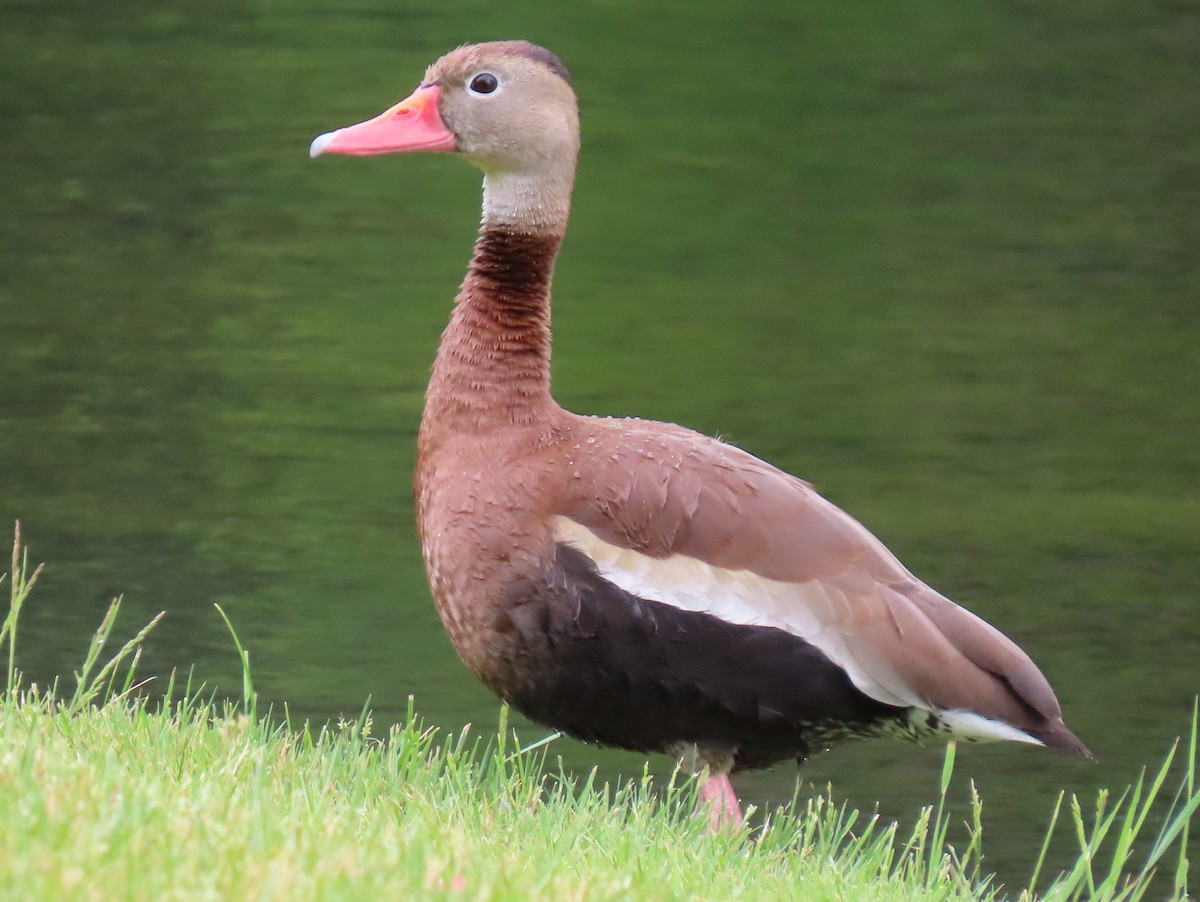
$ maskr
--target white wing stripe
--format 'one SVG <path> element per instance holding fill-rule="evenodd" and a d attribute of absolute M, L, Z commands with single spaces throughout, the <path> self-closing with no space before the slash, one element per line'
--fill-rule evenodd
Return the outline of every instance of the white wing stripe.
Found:
<path fill-rule="evenodd" d="M 814 645 L 845 671 L 855 687 L 880 703 L 935 712 L 943 728 L 963 738 L 1012 740 L 1041 745 L 1040 741 L 1014 726 L 969 711 L 939 708 L 919 696 L 884 659 L 868 655 L 856 656 L 852 648 L 856 634 L 844 618 L 849 606 L 836 587 L 816 581 L 789 583 L 771 580 L 748 571 L 715 567 L 681 554 L 662 560 L 607 543 L 581 524 L 561 516 L 555 520 L 555 540 L 570 543 L 592 559 L 603 577 L 628 593 L 688 611 L 707 613 L 733 624 L 780 628 Z M 914 712 L 911 719 L 917 733 L 922 731 L 925 715 Z M 884 604 L 893 603 L 885 595 Z"/>
<path fill-rule="evenodd" d="M 711 614 L 732 624 L 776 627 L 810 642 L 846 672 L 855 687 L 871 697 L 886 704 L 930 708 L 891 668 L 878 661 L 858 661 L 846 642 L 848 630 L 841 616 L 846 607 L 833 588 L 816 581 L 789 583 L 771 580 L 749 571 L 714 567 L 696 559 L 680 555 L 659 560 L 632 550 L 612 545 L 571 519 L 559 516 L 555 522 L 555 540 L 568 542 L 592 558 L 603 577 L 627 592 L 684 610 Z"/>

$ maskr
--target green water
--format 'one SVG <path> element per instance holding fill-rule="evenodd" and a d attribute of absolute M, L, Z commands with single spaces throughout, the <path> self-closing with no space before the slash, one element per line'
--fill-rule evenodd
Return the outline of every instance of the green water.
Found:
<path fill-rule="evenodd" d="M 556 279 L 556 396 L 576 411 L 653 416 L 719 434 L 807 479 L 870 526 L 922 577 L 1002 627 L 1029 650 L 1055 683 L 1070 723 L 1101 757 L 1095 765 L 1022 748 L 972 747 L 959 755 L 959 798 L 973 776 L 984 798 L 986 861 L 1013 882 L 1025 874 L 1057 791 L 1124 785 L 1185 727 L 1200 672 L 1200 7 L 1182 3 L 678 3 L 330 4 L 284 0 L 96 4 L 0 0 L 0 523 L 21 518 L 34 557 L 50 564 L 21 636 L 20 664 L 34 680 L 71 672 L 110 595 L 125 593 L 128 631 L 166 608 L 142 669 L 188 668 L 218 692 L 241 692 L 234 650 L 211 603 L 223 604 L 249 648 L 262 698 L 318 721 L 357 711 L 370 695 L 379 722 L 401 716 L 410 693 L 427 720 L 448 729 L 496 723 L 497 706 L 456 661 L 427 597 L 413 526 L 410 479 L 424 380 L 478 221 L 478 176 L 463 162 L 442 157 L 308 161 L 307 144 L 315 134 L 372 115 L 409 92 L 430 60 L 463 40 L 524 36 L 554 48 L 572 69 L 584 112 L 584 143 L 574 216 Z M 806 781 L 904 820 L 934 795 L 941 752 L 881 743 L 840 749 L 805 765 Z M 560 742 L 568 766 L 640 773 L 641 759 Z M 751 802 L 790 798 L 796 772 L 786 767 L 738 781 Z"/>

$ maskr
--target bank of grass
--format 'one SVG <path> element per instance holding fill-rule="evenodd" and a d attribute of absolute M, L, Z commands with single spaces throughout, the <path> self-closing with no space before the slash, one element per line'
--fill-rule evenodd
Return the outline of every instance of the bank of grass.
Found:
<path fill-rule="evenodd" d="M 241 703 L 217 702 L 174 680 L 157 693 L 136 679 L 139 648 L 153 621 L 106 660 L 104 653 L 120 604 L 115 599 L 71 688 L 24 685 L 13 666 L 20 614 L 38 574 L 29 570 L 17 538 L 10 575 L 10 609 L 0 629 L 0 651 L 7 650 L 7 683 L 0 706 L 0 899 L 260 899 L 419 898 L 447 896 L 474 899 L 996 899 L 1138 899 L 1155 874 L 1154 897 L 1186 898 L 1188 831 L 1200 801 L 1195 781 L 1196 723 L 1182 769 L 1171 752 L 1161 766 L 1114 800 L 1102 792 L 1090 815 L 1076 798 L 1056 809 L 1054 817 L 1075 830 L 1081 852 L 1070 874 L 1032 874 L 1028 889 L 993 886 L 981 854 L 982 804 L 973 798 L 965 842 L 951 846 L 945 795 L 955 758 L 949 745 L 937 802 L 922 811 L 911 834 L 823 796 L 759 817 L 759 828 L 741 835 L 710 835 L 692 811 L 695 783 L 683 778 L 653 787 L 649 778 L 610 788 L 548 768 L 545 741 L 523 748 L 515 745 L 502 717 L 497 734 L 444 736 L 423 727 L 415 713 L 380 737 L 373 737 L 367 709 L 355 721 L 314 729 L 258 715 L 247 655 L 234 632 L 231 642 L 242 657 L 244 681 Z"/>

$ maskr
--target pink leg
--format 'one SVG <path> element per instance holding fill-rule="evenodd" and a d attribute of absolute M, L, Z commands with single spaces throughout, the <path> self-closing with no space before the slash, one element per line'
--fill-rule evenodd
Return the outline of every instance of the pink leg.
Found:
<path fill-rule="evenodd" d="M 697 811 L 708 808 L 710 832 L 719 832 L 727 826 L 734 833 L 742 827 L 743 817 L 738 799 L 727 774 L 710 774 L 700 788 L 697 801 Z"/>

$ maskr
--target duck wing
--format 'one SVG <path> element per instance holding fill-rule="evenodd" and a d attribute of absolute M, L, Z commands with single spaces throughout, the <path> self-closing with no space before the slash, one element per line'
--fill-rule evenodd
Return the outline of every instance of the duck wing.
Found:
<path fill-rule="evenodd" d="M 627 592 L 682 609 L 707 613 L 734 624 L 774 627 L 792 633 L 818 648 L 846 673 L 856 688 L 879 702 L 932 712 L 955 731 L 970 736 L 1033 741 L 1086 754 L 1086 748 L 1063 724 L 1061 710 L 1050 684 L 1025 652 L 1004 634 L 914 577 L 871 532 L 804 482 L 731 445 L 677 426 L 646 421 L 580 418 L 585 454 L 570 463 L 579 476 L 554 524 L 555 537 L 588 555 L 603 576 Z"/>

